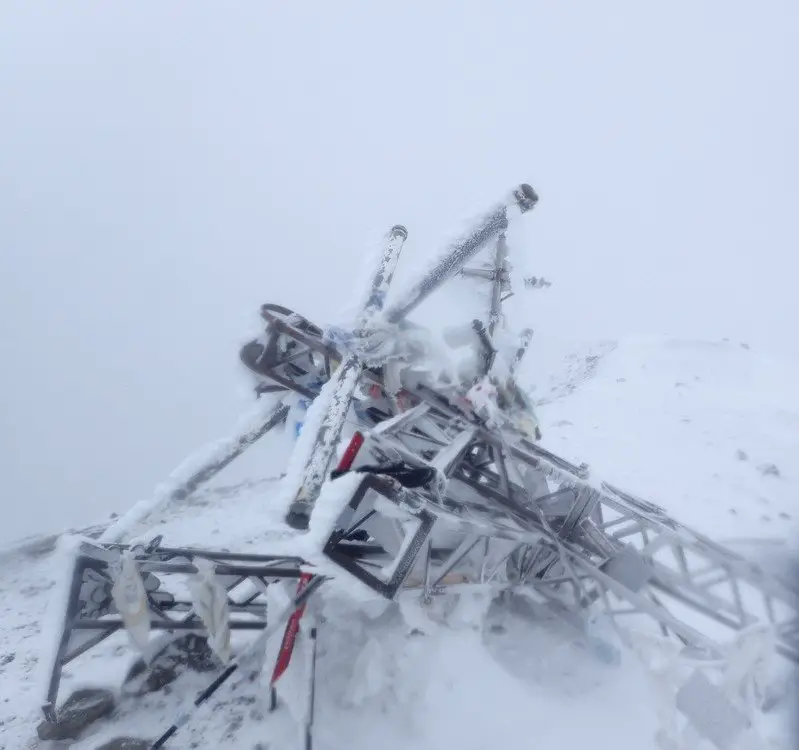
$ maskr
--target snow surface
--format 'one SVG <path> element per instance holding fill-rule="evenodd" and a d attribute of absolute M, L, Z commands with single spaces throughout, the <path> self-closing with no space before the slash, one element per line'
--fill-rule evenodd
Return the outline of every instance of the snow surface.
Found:
<path fill-rule="evenodd" d="M 641 337 L 599 347 L 584 358 L 582 371 L 571 358 L 568 372 L 576 376 L 572 393 L 541 407 L 544 436 L 541 445 L 565 458 L 587 460 L 597 476 L 672 511 L 679 521 L 723 543 L 725 539 L 757 537 L 799 541 L 799 474 L 795 459 L 799 443 L 799 393 L 796 369 L 790 364 L 731 340 L 697 341 Z M 552 388 L 555 393 L 570 393 L 562 383 Z"/>
<path fill-rule="evenodd" d="M 333 585 L 312 605 L 320 617 L 316 741 L 319 750 L 375 748 L 483 750 L 490 747 L 535 747 L 574 750 L 598 746 L 624 750 L 655 750 L 656 702 L 640 661 L 625 652 L 620 668 L 603 664 L 553 621 L 530 617 L 519 602 L 512 608 L 490 607 L 487 627 L 479 625 L 488 603 L 478 594 L 436 601 L 427 612 L 407 598 L 399 607 L 368 597 L 357 587 Z M 799 419 L 795 374 L 789 365 L 731 341 L 705 342 L 648 338 L 603 344 L 563 362 L 562 377 L 537 390 L 545 447 L 567 458 L 591 463 L 594 474 L 657 503 L 682 522 L 754 555 L 766 555 L 776 567 L 787 565 L 797 529 L 797 473 L 793 463 Z M 153 512 L 151 534 L 163 534 L 167 544 L 253 552 L 313 551 L 357 479 L 353 474 L 325 486 L 309 534 L 299 537 L 281 525 L 285 507 L 278 482 L 268 479 L 283 470 L 270 457 L 285 436 L 273 433 L 252 449 L 260 462 L 260 474 L 238 487 L 225 486 L 227 471 L 195 496 Z M 55 582 L 64 569 L 63 550 L 44 544 L 17 549 L 0 560 L 0 747 L 12 749 L 43 747 L 34 740 L 40 696 L 31 677 L 43 648 L 42 624 L 50 600 L 57 602 Z M 300 637 L 294 661 L 279 686 L 285 710 L 266 713 L 268 668 L 262 684 L 222 689 L 169 744 L 173 749 L 233 747 L 254 750 L 301 747 L 297 718 L 302 715 L 306 641 Z M 208 676 L 186 674 L 170 692 L 122 701 L 112 723 L 100 724 L 73 748 L 91 750 L 114 735 L 157 736 L 209 681 Z M 134 655 L 123 634 L 77 660 L 81 671 L 65 670 L 61 697 L 84 683 L 117 686 Z M 789 703 L 768 716 L 766 748 L 791 748 Z"/>

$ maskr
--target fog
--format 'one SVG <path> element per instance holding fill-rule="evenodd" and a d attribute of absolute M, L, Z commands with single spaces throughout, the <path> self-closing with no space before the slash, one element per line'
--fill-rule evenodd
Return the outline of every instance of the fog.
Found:
<path fill-rule="evenodd" d="M 799 188 L 798 7 L 794 1 L 680 0 L 661 5 L 632 0 L 372 2 L 216 2 L 58 3 L 0 0 L 0 466 L 3 518 L 0 541 L 102 519 L 144 496 L 192 449 L 227 432 L 251 398 L 237 359 L 238 344 L 254 329 L 260 302 L 280 301 L 323 323 L 347 302 L 363 251 L 395 222 L 411 230 L 401 267 L 404 275 L 520 181 L 530 182 L 541 195 L 539 206 L 514 235 L 517 262 L 554 282 L 531 306 L 540 363 L 548 347 L 643 332 L 738 338 L 760 348 L 799 358 L 795 288 Z"/>

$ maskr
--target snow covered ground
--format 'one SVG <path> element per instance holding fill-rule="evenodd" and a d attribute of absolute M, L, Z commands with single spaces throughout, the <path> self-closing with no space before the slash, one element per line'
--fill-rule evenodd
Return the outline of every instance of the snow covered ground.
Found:
<path fill-rule="evenodd" d="M 582 457 L 603 478 L 663 506 L 682 522 L 718 540 L 752 537 L 799 541 L 799 476 L 794 459 L 799 442 L 799 394 L 795 386 L 799 373 L 793 364 L 750 349 L 744 342 L 635 338 L 598 347 L 587 358 L 569 359 L 570 381 L 578 383 L 571 394 L 560 379 L 551 389 L 556 397 L 542 409 L 546 430 L 542 445 L 565 457 Z"/>
<path fill-rule="evenodd" d="M 565 637 L 554 622 L 534 621 L 520 609 L 491 608 L 485 629 L 470 612 L 479 603 L 464 598 L 450 616 L 421 618 L 423 633 L 413 633 L 409 621 L 397 607 L 356 605 L 333 588 L 321 600 L 326 623 L 320 628 L 319 693 L 316 740 L 319 750 L 375 748 L 480 750 L 491 747 L 583 748 L 612 747 L 616 750 L 655 750 L 656 703 L 640 664 L 627 654 L 619 668 L 599 663 L 582 644 Z M 784 570 L 791 564 L 791 547 L 799 532 L 798 478 L 793 459 L 799 427 L 799 406 L 792 367 L 734 341 L 701 342 L 648 338 L 604 343 L 564 360 L 548 380 L 530 372 L 527 379 L 536 381 L 545 447 L 567 458 L 588 461 L 595 474 L 663 506 L 679 520 Z M 153 520 L 168 544 L 267 552 L 289 541 L 290 532 L 277 530 L 283 509 L 269 502 L 279 494 L 278 478 L 287 452 L 284 438 L 272 434 L 207 490 Z M 45 748 L 35 741 L 39 699 L 35 677 L 44 611 L 52 596 L 60 558 L 46 540 L 13 549 L 0 559 L 0 748 Z M 291 716 L 299 710 L 303 652 L 299 648 L 282 692 L 288 708 L 271 715 L 265 711 L 266 691 L 260 686 L 225 687 L 168 746 L 178 749 L 232 747 L 253 750 L 300 748 L 298 729 Z M 177 709 L 208 683 L 208 675 L 184 675 L 169 693 L 122 701 L 112 724 L 101 724 L 74 749 L 90 750 L 115 735 L 154 737 L 174 720 Z M 118 685 L 133 656 L 122 636 L 82 658 L 80 677 L 67 670 L 61 696 L 80 684 Z M 766 722 L 767 748 L 791 748 L 787 704 Z"/>

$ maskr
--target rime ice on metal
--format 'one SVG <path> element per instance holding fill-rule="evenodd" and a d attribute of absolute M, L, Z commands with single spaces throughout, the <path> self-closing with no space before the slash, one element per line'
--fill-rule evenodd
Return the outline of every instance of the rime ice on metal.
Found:
<path fill-rule="evenodd" d="M 47 659 L 46 711 L 54 716 L 62 668 L 127 624 L 109 605 L 104 586 L 123 559 L 136 564 L 146 593 L 150 628 L 205 633 L 229 665 L 194 703 L 206 703 L 236 671 L 249 675 L 260 668 L 266 642 L 323 585 L 400 602 L 406 611 L 454 592 L 477 592 L 488 597 L 511 591 L 612 663 L 625 651 L 643 654 L 689 648 L 722 673 L 721 681 L 677 674 L 682 664 L 654 664 L 656 689 L 671 696 L 661 716 L 670 733 L 678 711 L 691 730 L 721 746 L 732 737 L 690 709 L 704 695 L 730 722 L 743 715 L 739 736 L 752 715 L 752 701 L 729 696 L 760 688 L 765 651 L 799 662 L 799 598 L 795 590 L 745 559 L 676 521 L 655 505 L 592 477 L 586 464 L 576 465 L 542 448 L 535 412 L 516 380 L 519 363 L 530 343 L 531 328 L 512 337 L 501 304 L 510 282 L 509 246 L 505 235 L 511 213 L 530 211 L 538 197 L 524 184 L 442 255 L 381 315 L 406 231 L 394 226 L 352 327 L 320 327 L 276 303 L 261 306 L 265 334 L 242 348 L 241 359 L 257 380 L 256 392 L 271 399 L 233 436 L 175 475 L 153 501 L 137 506 L 97 543 L 83 542 L 70 551 L 68 571 L 50 633 L 56 646 Z M 310 402 L 280 494 L 289 511 L 277 555 L 169 548 L 161 540 L 135 547 L 115 543 L 164 503 L 183 498 L 271 428 L 286 420 L 294 395 Z M 421 325 L 406 318 L 418 305 L 487 247 L 492 253 L 488 270 L 470 275 L 491 285 L 483 320 L 465 320 L 449 341 L 476 356 L 452 366 Z M 267 625 L 264 595 L 285 580 L 293 587 L 310 574 L 312 583 Z M 360 448 L 343 475 L 331 480 L 329 472 L 346 436 Z M 170 581 L 181 574 L 192 577 L 195 602 L 185 602 Z M 233 656 L 226 651 L 231 631 L 257 634 Z M 719 635 L 743 632 L 755 634 L 730 648 Z M 159 748 L 192 716 L 188 712 L 163 734 Z M 663 687 L 673 673 L 680 683 Z M 265 505 L 278 499 L 264 495 Z"/>

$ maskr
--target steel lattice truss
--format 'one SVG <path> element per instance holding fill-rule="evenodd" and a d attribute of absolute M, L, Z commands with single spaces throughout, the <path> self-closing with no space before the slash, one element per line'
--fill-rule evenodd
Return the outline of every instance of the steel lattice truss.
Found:
<path fill-rule="evenodd" d="M 302 559 L 282 556 L 250 555 L 160 546 L 160 536 L 146 547 L 132 548 L 127 545 L 102 545 L 83 541 L 76 551 L 70 576 L 71 583 L 44 706 L 45 716 L 54 721 L 59 685 L 63 668 L 125 627 L 113 600 L 114 569 L 123 551 L 130 550 L 135 554 L 145 587 L 151 630 L 182 634 L 190 632 L 204 633 L 205 627 L 198 617 L 184 584 L 186 577 L 197 572 L 196 562 L 199 557 L 214 563 L 217 580 L 226 592 L 230 617 L 229 628 L 235 631 L 262 631 L 266 626 L 266 607 L 264 595 L 269 584 L 289 578 L 299 578 Z M 165 642 L 156 639 L 152 646 L 153 653 Z"/>
<path fill-rule="evenodd" d="M 756 622 L 767 622 L 775 628 L 781 654 L 799 662 L 799 599 L 796 592 L 751 562 L 670 518 L 661 508 L 604 483 L 591 483 L 587 467 L 573 465 L 523 438 L 512 444 L 499 433 L 472 420 L 437 393 L 423 387 L 403 394 L 411 408 L 395 415 L 388 399 L 379 400 L 364 413 L 375 425 L 363 427 L 375 452 L 389 461 L 400 460 L 435 466 L 450 476 L 449 492 L 443 502 L 417 492 L 416 501 L 423 497 L 422 508 L 435 518 L 434 524 L 462 530 L 462 539 L 443 560 L 429 541 L 424 548 L 425 582 L 439 582 L 444 574 L 434 572 L 438 563 L 445 574 L 468 557 L 481 560 L 475 582 L 488 582 L 500 573 L 496 553 L 514 567 L 520 583 L 528 584 L 544 599 L 575 614 L 600 598 L 615 617 L 646 615 L 692 644 L 713 648 L 714 637 L 703 632 L 702 619 L 737 631 Z M 328 362 L 341 356 L 316 340 L 305 323 L 293 330 L 266 305 L 264 311 L 277 339 L 288 337 L 298 345 L 271 363 L 278 383 L 290 385 L 289 367 L 295 372 L 317 352 Z M 676 616 L 667 605 L 669 601 L 691 616 Z M 300 384 L 296 390 L 313 398 L 315 392 Z M 376 386 L 380 385 L 379 372 L 367 373 Z M 384 589 L 392 597 L 401 586 Z"/>
<path fill-rule="evenodd" d="M 424 602 L 443 593 L 475 588 L 518 591 L 583 634 L 587 612 L 600 609 L 623 633 L 650 626 L 712 656 L 729 633 L 763 622 L 772 628 L 780 655 L 799 663 L 799 597 L 796 590 L 749 561 L 673 520 L 659 507 L 591 478 L 587 465 L 577 466 L 537 446 L 538 431 L 520 430 L 467 407 L 458 388 L 438 389 L 416 377 L 389 384 L 385 367 L 364 365 L 360 372 L 360 395 L 349 405 L 351 446 L 360 450 L 353 466 L 402 464 L 435 469 L 447 482 L 409 489 L 381 473 L 364 473 L 321 551 L 344 576 L 352 575 L 387 599 L 416 595 Z M 70 589 L 43 709 L 54 721 L 62 668 L 124 626 L 110 594 L 116 565 L 124 551 L 132 552 L 143 578 L 152 629 L 172 632 L 203 631 L 204 626 L 179 579 L 197 572 L 197 558 L 210 560 L 226 596 L 232 630 L 268 631 L 264 598 L 270 584 L 314 572 L 300 557 L 242 555 L 162 547 L 160 538 L 134 549 L 120 543 L 83 543 L 75 555 Z M 277 400 L 272 412 L 240 434 L 166 497 L 165 502 L 183 500 L 263 435 L 286 419 L 289 409 L 281 397 L 291 392 L 315 400 L 349 353 L 332 342 L 323 329 L 283 306 L 267 303 L 260 308 L 266 333 L 241 349 L 241 361 L 257 377 L 256 393 Z M 483 376 L 490 377 L 497 352 L 491 339 L 502 320 L 501 303 L 511 292 L 505 231 L 508 205 L 502 204 L 415 286 L 411 295 L 384 315 L 387 321 L 404 327 L 406 314 L 456 272 L 492 285 L 484 324 L 475 320 L 474 329 L 483 354 Z M 504 390 L 506 403 L 522 411 L 528 407 L 512 376 L 533 334 L 525 329 Z M 490 240 L 496 243 L 490 262 L 479 269 L 464 267 Z M 524 212 L 535 204 L 535 193 L 524 185 L 514 192 L 515 205 Z M 299 604 L 295 599 L 281 617 L 286 619 Z"/>

